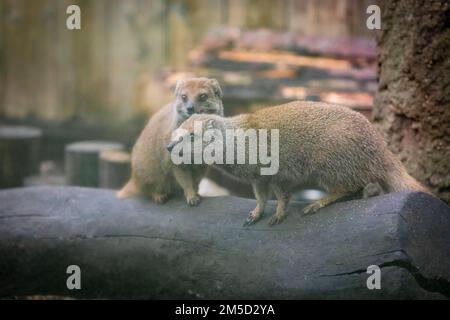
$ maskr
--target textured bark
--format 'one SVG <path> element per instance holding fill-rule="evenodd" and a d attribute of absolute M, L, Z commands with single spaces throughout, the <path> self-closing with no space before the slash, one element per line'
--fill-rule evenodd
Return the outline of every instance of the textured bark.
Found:
<path fill-rule="evenodd" d="M 384 134 L 392 151 L 399 156 L 410 173 L 446 202 L 450 203 L 450 59 L 450 47 L 450 3 L 446 0 L 399 0 L 397 1 L 385 1 L 382 5 L 382 29 L 378 37 L 379 51 L 379 91 L 376 95 L 373 119 Z"/>

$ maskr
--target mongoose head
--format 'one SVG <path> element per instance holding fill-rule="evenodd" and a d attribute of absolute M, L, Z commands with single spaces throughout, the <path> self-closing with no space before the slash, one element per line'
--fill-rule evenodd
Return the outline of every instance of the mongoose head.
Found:
<path fill-rule="evenodd" d="M 214 114 L 223 115 L 222 91 L 218 82 L 216 79 L 202 78 L 192 78 L 190 79 L 182 80 L 178 81 L 175 90 L 175 100 L 174 105 L 181 121 L 188 119 L 192 114 Z"/>
<path fill-rule="evenodd" d="M 210 139 L 204 139 L 204 134 L 207 130 L 211 130 L 216 129 L 221 130 L 221 126 L 223 118 L 217 115 L 199 114 L 195 114 L 185 121 L 173 132 L 170 143 L 167 146 L 168 151 L 171 152 L 174 147 L 178 144 L 184 142 L 197 141 L 201 141 L 204 149 L 207 145 L 213 141 Z M 191 151 L 195 152 L 194 150 Z"/>

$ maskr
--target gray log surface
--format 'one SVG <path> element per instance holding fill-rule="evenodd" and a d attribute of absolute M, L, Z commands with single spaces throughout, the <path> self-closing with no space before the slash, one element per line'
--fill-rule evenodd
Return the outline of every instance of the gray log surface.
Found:
<path fill-rule="evenodd" d="M 68 296 L 79 298 L 206 298 L 214 299 L 357 298 L 450 298 L 450 208 L 439 200 L 422 193 L 396 193 L 368 199 L 351 201 L 334 204 L 311 216 L 299 215 L 302 204 L 294 203 L 289 208 L 289 214 L 284 222 L 274 227 L 267 225 L 275 203 L 270 204 L 262 221 L 250 227 L 241 227 L 247 215 L 255 204 L 254 200 L 233 197 L 207 198 L 196 208 L 187 207 L 183 199 L 172 199 L 164 205 L 157 205 L 145 199 L 117 200 L 113 191 L 73 187 L 33 187 L 0 191 L 0 297 L 26 296 L 36 294 Z M 78 265 L 81 269 L 81 290 L 68 290 L 66 268 L 70 265 Z M 370 265 L 378 265 L 381 269 L 381 290 L 368 290 L 365 283 L 370 275 L 365 272 Z"/>

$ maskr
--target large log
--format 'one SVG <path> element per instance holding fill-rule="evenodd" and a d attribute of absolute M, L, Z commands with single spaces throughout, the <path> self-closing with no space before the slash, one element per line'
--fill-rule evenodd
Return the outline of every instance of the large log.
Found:
<path fill-rule="evenodd" d="M 37 173 L 39 170 L 39 155 L 40 140 L 42 133 L 40 129 L 30 127 L 18 126 L 0 126 L 0 188 L 17 187 L 23 185 L 23 181 L 26 176 Z"/>
<path fill-rule="evenodd" d="M 248 212 L 255 204 L 253 200 L 230 197 L 205 199 L 197 208 L 187 207 L 183 199 L 174 199 L 161 206 L 143 199 L 117 200 L 113 191 L 72 187 L 39 187 L 0 191 L 0 297 L 19 297 L 37 294 L 67 296 L 82 298 L 211 298 L 215 299 L 294 298 L 450 298 L 450 208 L 438 199 L 420 193 L 395 193 L 373 198 L 339 203 L 325 208 L 316 214 L 304 217 L 299 214 L 301 203 L 292 204 L 285 222 L 274 227 L 268 227 L 269 213 L 255 226 L 241 227 Z M 78 265 L 81 269 L 81 290 L 68 290 L 66 285 L 68 265 Z M 369 265 L 378 265 L 381 269 L 381 290 L 369 290 L 365 284 L 369 276 L 366 272 Z M 273 211 L 273 202 L 267 211 Z"/>

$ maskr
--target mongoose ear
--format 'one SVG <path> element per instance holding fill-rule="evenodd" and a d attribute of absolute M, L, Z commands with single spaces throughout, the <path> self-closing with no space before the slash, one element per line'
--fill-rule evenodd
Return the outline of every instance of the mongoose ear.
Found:
<path fill-rule="evenodd" d="M 178 80 L 175 86 L 175 96 L 178 96 L 180 94 L 182 86 L 185 82 L 185 80 L 181 79 L 179 80 Z"/>
<path fill-rule="evenodd" d="M 210 80 L 209 78 L 209 83 L 211 86 L 215 95 L 220 98 L 224 97 L 223 96 L 222 90 L 219 83 L 216 79 L 212 78 Z"/>
<path fill-rule="evenodd" d="M 207 126 L 206 124 L 207 129 L 213 129 L 215 124 L 215 120 L 213 119 L 209 119 L 207 122 Z"/>

